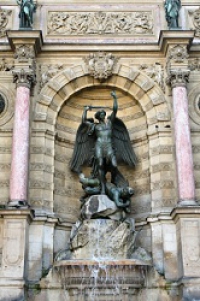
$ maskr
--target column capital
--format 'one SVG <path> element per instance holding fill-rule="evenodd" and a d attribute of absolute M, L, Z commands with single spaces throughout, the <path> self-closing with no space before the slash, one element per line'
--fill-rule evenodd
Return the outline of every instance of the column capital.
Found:
<path fill-rule="evenodd" d="M 166 79 L 166 83 L 171 85 L 172 88 L 179 87 L 186 87 L 187 84 L 189 80 L 190 70 L 186 70 L 179 68 L 180 69 L 170 70 L 168 72 L 168 77 Z"/>
<path fill-rule="evenodd" d="M 170 47 L 169 47 L 167 56 L 166 65 L 166 72 L 167 74 L 166 83 L 171 85 L 172 88 L 179 87 L 186 87 L 187 84 L 189 80 L 189 77 L 190 71 L 188 67 L 188 57 L 189 59 L 188 49 L 187 45 L 183 44 L 177 44 Z"/>
<path fill-rule="evenodd" d="M 36 59 L 37 54 L 41 52 L 41 48 L 43 43 L 41 31 L 37 30 L 7 30 L 7 35 L 11 48 L 14 53 L 15 64 L 13 72 L 13 82 L 17 83 L 17 86 L 25 86 L 29 88 L 36 82 L 35 77 L 36 79 L 35 57 Z"/>
<path fill-rule="evenodd" d="M 17 84 L 18 87 L 22 86 L 30 89 L 32 85 L 34 85 L 36 81 L 35 71 L 34 70 L 30 68 L 29 70 L 26 70 L 22 68 L 19 70 L 13 70 L 13 82 Z"/>

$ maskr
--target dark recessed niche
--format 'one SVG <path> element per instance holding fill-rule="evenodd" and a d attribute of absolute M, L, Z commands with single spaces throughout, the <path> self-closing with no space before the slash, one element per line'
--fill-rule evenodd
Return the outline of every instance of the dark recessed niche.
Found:
<path fill-rule="evenodd" d="M 197 105 L 199 110 L 200 110 L 200 97 L 199 97 Z"/>
<path fill-rule="evenodd" d="M 0 115 L 5 109 L 5 101 L 4 97 L 0 94 Z"/>

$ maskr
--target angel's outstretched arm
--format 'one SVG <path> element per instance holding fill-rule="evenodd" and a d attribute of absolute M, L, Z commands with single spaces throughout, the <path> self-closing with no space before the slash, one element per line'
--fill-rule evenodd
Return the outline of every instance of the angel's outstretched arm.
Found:
<path fill-rule="evenodd" d="M 85 106 L 84 109 L 82 117 L 82 123 L 90 125 L 93 123 L 87 119 L 87 111 L 91 109 L 90 108 L 89 106 Z"/>
<path fill-rule="evenodd" d="M 113 111 L 111 115 L 111 120 L 112 122 L 115 118 L 117 114 L 118 109 L 118 105 L 116 93 L 117 92 L 113 91 L 112 90 L 111 95 L 113 98 Z"/>

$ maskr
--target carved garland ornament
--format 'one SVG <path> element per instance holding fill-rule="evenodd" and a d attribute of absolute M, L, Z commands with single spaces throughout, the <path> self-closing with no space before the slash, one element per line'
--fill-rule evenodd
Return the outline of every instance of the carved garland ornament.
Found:
<path fill-rule="evenodd" d="M 111 34 L 122 35 L 130 35 L 153 34 L 153 18 L 151 10 L 146 12 L 48 12 L 48 18 L 47 33 L 50 35 L 107 35 Z"/>

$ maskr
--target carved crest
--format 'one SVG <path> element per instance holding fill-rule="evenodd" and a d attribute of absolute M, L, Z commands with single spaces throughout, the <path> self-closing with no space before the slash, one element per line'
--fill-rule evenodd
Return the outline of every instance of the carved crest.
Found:
<path fill-rule="evenodd" d="M 100 53 L 91 53 L 89 56 L 86 60 L 86 61 L 88 64 L 88 68 L 89 74 L 95 78 L 100 79 L 98 80 L 103 81 L 105 80 L 110 76 L 112 76 L 113 69 L 115 62 L 116 64 L 117 59 L 110 53 L 98 52 Z"/>

